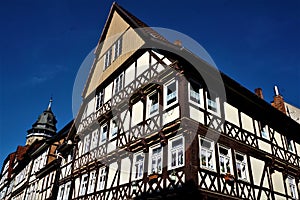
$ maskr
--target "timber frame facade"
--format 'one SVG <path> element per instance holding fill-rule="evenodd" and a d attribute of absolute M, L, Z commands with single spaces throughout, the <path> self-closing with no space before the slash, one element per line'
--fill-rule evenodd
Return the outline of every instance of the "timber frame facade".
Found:
<path fill-rule="evenodd" d="M 16 187 L 12 178 L 7 176 L 11 164 L 8 158 L 2 169 L 0 188 L 1 199 L 31 199 L 52 199 L 63 200 L 74 199 L 116 199 L 120 200 L 129 199 L 248 199 L 252 200 L 271 199 L 300 199 L 300 153 L 299 124 L 224 74 L 220 72 L 222 82 L 215 81 L 216 88 L 223 85 L 227 98 L 210 88 L 205 80 L 215 80 L 213 67 L 184 48 L 169 42 L 162 36 L 114 2 L 95 52 L 95 59 L 83 92 L 83 103 L 72 125 L 68 125 L 68 134 L 60 139 L 55 151 L 57 156 L 49 166 L 28 180 L 17 192 L 10 192 Z M 53 185 L 43 187 L 43 190 L 29 189 L 34 184 L 41 182 L 48 183 L 50 174 Z M 23 164 L 23 170 L 27 169 L 31 164 Z"/>

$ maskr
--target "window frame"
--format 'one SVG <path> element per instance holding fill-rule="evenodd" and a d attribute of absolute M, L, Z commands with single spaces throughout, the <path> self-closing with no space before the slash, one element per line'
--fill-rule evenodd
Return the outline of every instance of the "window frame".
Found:
<path fill-rule="evenodd" d="M 289 192 L 289 196 L 290 196 L 294 199 L 298 199 L 298 196 L 297 185 L 294 177 L 290 175 L 288 175 L 287 178 L 287 182 L 290 194 Z"/>
<path fill-rule="evenodd" d="M 83 153 L 84 154 L 85 154 L 90 151 L 91 143 L 91 137 L 90 139 L 91 135 L 90 134 L 86 134 L 84 137 Z"/>
<path fill-rule="evenodd" d="M 263 122 L 259 122 L 259 127 L 260 137 L 261 137 L 268 140 L 270 139 L 268 128 L 268 126 L 267 125 L 262 123 Z"/>
<path fill-rule="evenodd" d="M 160 145 L 154 145 L 156 146 L 151 146 L 149 149 L 149 153 L 148 174 L 151 174 L 156 173 L 160 174 L 162 173 L 163 163 L 163 147 Z M 157 166 L 155 170 L 152 170 L 153 164 L 153 160 L 154 158 L 156 162 L 156 166 Z M 157 153 L 152 152 L 156 149 L 160 149 L 160 151 L 161 152 Z M 160 166 L 158 166 L 158 163 L 157 165 L 159 158 L 160 160 Z M 159 170 L 157 169 L 160 168 Z"/>
<path fill-rule="evenodd" d="M 87 194 L 91 194 L 91 193 L 95 192 L 96 185 L 97 179 L 97 177 L 96 170 L 94 170 L 90 172 L 89 177 L 88 185 L 87 190 Z"/>
<path fill-rule="evenodd" d="M 86 194 L 88 189 L 88 185 L 89 179 L 88 174 L 83 174 L 81 177 L 80 182 L 81 180 L 80 185 L 79 192 L 79 196 L 82 196 Z M 84 183 L 84 179 L 86 178 L 86 180 Z M 83 191 L 83 187 L 85 187 L 84 189 Z"/>
<path fill-rule="evenodd" d="M 114 80 L 113 89 L 113 93 L 114 95 L 118 94 L 121 90 L 123 90 L 125 82 L 125 79 L 124 72 L 120 73 Z"/>
<path fill-rule="evenodd" d="M 118 124 L 118 120 L 117 120 L 118 118 L 117 117 L 113 117 L 110 121 L 109 140 L 116 138 L 118 134 L 119 129 Z M 112 125 L 115 124 L 116 124 L 116 127 Z M 113 122 L 115 121 L 116 123 Z M 116 132 L 115 130 L 116 128 Z"/>
<path fill-rule="evenodd" d="M 189 80 L 188 83 L 188 96 L 189 102 L 197 106 L 203 108 L 204 106 L 203 90 L 204 91 L 202 84 L 198 82 L 193 80 Z M 200 87 L 199 88 L 198 94 L 199 96 L 199 103 L 192 99 L 191 96 L 192 96 L 191 93 L 193 86 L 192 88 L 192 84 L 194 84 Z"/>
<path fill-rule="evenodd" d="M 183 136 L 182 135 L 171 138 L 170 138 L 168 142 L 168 168 L 169 170 L 174 169 L 181 167 L 183 167 L 185 164 L 185 140 Z M 182 142 L 181 146 L 177 147 L 179 146 L 172 147 L 173 142 L 174 142 L 181 139 L 182 141 Z M 172 154 L 175 150 L 175 165 L 172 164 L 173 156 L 172 158 Z M 182 163 L 179 163 L 179 156 L 182 156 L 181 161 L 182 159 Z M 182 153 L 182 155 L 179 154 L 181 149 Z"/>
<path fill-rule="evenodd" d="M 220 174 L 225 174 L 227 173 L 233 174 L 233 170 L 232 157 L 231 148 L 227 147 L 223 145 L 218 144 L 218 152 L 219 162 L 219 166 Z M 221 164 L 221 155 L 226 158 L 228 158 L 229 162 L 229 166 L 230 168 L 228 173 L 228 168 L 225 172 L 224 170 L 225 170 L 225 165 L 223 166 Z M 220 152 L 220 148 L 226 149 L 228 151 L 227 155 L 224 154 Z M 223 167 L 224 167 L 224 169 L 223 171 L 221 167 Z M 226 163 L 226 168 L 228 167 Z"/>
<path fill-rule="evenodd" d="M 107 177 L 107 169 L 106 167 L 103 167 L 99 168 L 99 171 L 97 181 L 97 186 L 96 190 L 99 191 L 104 190 L 105 188 Z"/>
<path fill-rule="evenodd" d="M 105 123 L 101 125 L 100 128 L 100 135 L 99 140 L 100 138 L 100 144 L 102 144 L 106 142 L 107 141 L 108 133 L 109 130 L 108 123 Z M 106 125 L 106 131 L 104 135 L 103 129 Z M 105 138 L 103 137 L 105 134 Z"/>
<path fill-rule="evenodd" d="M 209 139 L 201 137 L 199 137 L 199 155 L 200 163 L 200 167 L 211 171 L 216 171 L 216 167 L 215 150 L 215 142 Z M 209 162 L 207 156 L 206 159 L 207 166 L 203 165 L 202 162 L 202 151 L 204 150 L 211 153 L 212 167 L 209 166 Z M 210 143 L 211 147 L 209 148 L 205 147 L 201 141 L 202 140 L 206 142 Z"/>
<path fill-rule="evenodd" d="M 248 168 L 247 155 L 238 151 L 235 151 L 234 155 L 235 157 L 236 167 L 237 177 L 239 180 L 248 181 L 249 181 L 249 173 Z M 245 171 L 243 174 L 241 171 L 241 177 L 239 176 L 238 165 L 238 164 L 243 165 L 244 165 Z M 242 157 L 243 157 L 243 161 L 238 160 L 237 155 L 238 155 Z M 244 173 L 244 178 L 243 176 Z"/>
<path fill-rule="evenodd" d="M 146 110 L 147 114 L 147 118 L 150 118 L 158 114 L 159 112 L 159 99 L 160 101 L 159 92 L 156 90 L 152 92 L 147 95 L 147 108 Z M 152 96 L 156 94 L 157 96 L 157 103 L 153 105 L 155 105 L 156 106 L 157 104 L 157 109 L 153 112 L 151 113 L 152 106 L 153 106 L 152 102 L 150 98 Z"/>
<path fill-rule="evenodd" d="M 91 133 L 90 146 L 90 150 L 92 150 L 98 147 L 99 134 L 99 130 L 97 129 L 96 129 Z"/>
<path fill-rule="evenodd" d="M 96 95 L 95 109 L 96 111 L 100 109 L 104 104 L 104 94 L 105 96 L 104 91 L 103 89 L 99 91 L 98 91 Z"/>
<path fill-rule="evenodd" d="M 138 180 L 142 179 L 144 175 L 145 165 L 145 154 L 142 152 L 138 152 L 133 155 L 133 163 L 132 168 L 133 166 L 132 173 L 132 179 L 134 180 Z M 141 156 L 142 157 L 142 161 L 138 160 L 137 159 L 138 156 Z"/>
<path fill-rule="evenodd" d="M 166 109 L 176 104 L 177 102 L 178 104 L 178 80 L 177 80 L 174 78 L 172 79 L 166 83 L 165 83 L 163 88 L 164 92 L 163 95 L 164 93 L 164 100 L 163 98 L 164 104 L 164 109 Z M 175 101 L 174 101 L 170 103 L 167 102 L 171 100 L 168 100 L 168 87 L 173 84 L 174 82 L 175 84 L 175 89 L 176 87 L 175 94 L 175 99 L 176 97 Z M 171 94 L 175 93 L 174 92 L 173 90 Z"/>
<path fill-rule="evenodd" d="M 122 49 L 123 43 L 122 45 L 123 41 L 123 37 L 122 36 L 118 38 L 114 44 L 114 60 L 116 60 L 122 53 Z"/>
<path fill-rule="evenodd" d="M 104 71 L 111 65 L 112 61 L 112 47 L 110 47 L 106 52 L 104 56 L 104 70 L 102 71 Z"/>
<path fill-rule="evenodd" d="M 215 91 L 205 91 L 206 101 L 206 107 L 207 111 L 208 111 L 213 114 L 217 116 L 220 116 L 220 96 L 219 98 Z M 213 110 L 209 107 L 212 107 L 209 102 L 214 102 L 216 104 L 215 109 L 217 110 Z M 212 100 L 211 96 L 213 95 L 215 96 L 215 100 Z"/>

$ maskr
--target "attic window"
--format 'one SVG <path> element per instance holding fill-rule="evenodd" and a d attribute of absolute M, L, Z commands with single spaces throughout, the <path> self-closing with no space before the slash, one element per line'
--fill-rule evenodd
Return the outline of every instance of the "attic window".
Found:
<path fill-rule="evenodd" d="M 110 66 L 112 58 L 112 48 L 109 48 L 106 53 L 105 55 L 104 66 L 104 70 L 105 70 Z"/>

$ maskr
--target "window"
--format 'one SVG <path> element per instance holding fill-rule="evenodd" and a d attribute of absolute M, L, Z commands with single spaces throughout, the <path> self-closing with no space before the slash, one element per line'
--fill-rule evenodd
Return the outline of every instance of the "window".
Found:
<path fill-rule="evenodd" d="M 149 160 L 149 174 L 154 173 L 161 173 L 162 171 L 162 148 L 161 146 L 158 146 L 150 148 Z"/>
<path fill-rule="evenodd" d="M 80 194 L 78 195 L 85 195 L 87 188 L 88 178 L 88 174 L 83 174 L 85 175 L 82 175 L 80 187 Z"/>
<path fill-rule="evenodd" d="M 144 154 L 142 153 L 138 153 L 134 155 L 133 166 L 134 170 L 133 168 L 133 177 L 134 175 L 133 179 L 139 179 L 143 177 L 144 167 Z"/>
<path fill-rule="evenodd" d="M 90 173 L 89 183 L 88 190 L 88 194 L 93 193 L 95 188 L 96 180 L 96 171 L 95 170 Z"/>
<path fill-rule="evenodd" d="M 115 52 L 114 60 L 118 58 L 122 53 L 122 37 L 120 37 L 116 42 L 114 45 L 115 49 L 114 48 Z"/>
<path fill-rule="evenodd" d="M 288 176 L 288 187 L 290 192 L 290 196 L 294 199 L 298 199 L 297 189 L 296 185 L 295 178 L 291 176 Z"/>
<path fill-rule="evenodd" d="M 159 105 L 159 96 L 157 91 L 154 92 L 149 95 L 148 94 L 147 103 L 147 109 L 148 117 L 154 116 L 154 115 L 158 113 Z"/>
<path fill-rule="evenodd" d="M 207 92 L 207 109 L 214 112 L 218 113 L 219 102 L 219 98 L 218 98 L 216 93 L 211 91 L 209 92 Z"/>
<path fill-rule="evenodd" d="M 287 138 L 286 140 L 287 142 L 287 150 L 290 152 L 294 153 L 295 152 L 294 149 L 293 140 L 291 140 Z"/>
<path fill-rule="evenodd" d="M 96 95 L 96 110 L 97 110 L 101 107 L 103 106 L 104 102 L 104 91 L 103 90 L 99 91 Z"/>
<path fill-rule="evenodd" d="M 99 130 L 97 129 L 93 131 L 92 134 L 91 145 L 91 149 L 92 149 L 96 148 L 98 144 Z"/>
<path fill-rule="evenodd" d="M 110 139 L 111 139 L 117 136 L 118 130 L 117 118 L 116 117 L 111 120 L 110 129 Z"/>
<path fill-rule="evenodd" d="M 105 56 L 104 66 L 104 70 L 108 68 L 110 66 L 112 57 L 112 48 L 109 48 L 106 53 Z"/>
<path fill-rule="evenodd" d="M 108 128 L 107 124 L 103 124 L 101 127 L 101 136 L 100 143 L 104 143 L 105 142 L 107 138 L 107 134 Z"/>
<path fill-rule="evenodd" d="M 247 180 L 248 179 L 247 170 L 247 162 L 246 158 L 247 159 L 245 154 L 237 153 L 235 153 L 236 165 L 237 175 L 239 179 Z"/>
<path fill-rule="evenodd" d="M 89 134 L 85 136 L 84 139 L 84 149 L 83 153 L 85 154 L 86 153 L 90 150 L 90 135 Z"/>
<path fill-rule="evenodd" d="M 231 173 L 231 165 L 232 167 L 231 160 L 231 151 L 230 149 L 225 147 L 219 146 L 219 155 L 220 169 L 220 173 Z"/>
<path fill-rule="evenodd" d="M 165 108 L 169 107 L 177 102 L 177 81 L 173 80 L 171 82 L 167 83 L 164 87 L 164 105 L 167 107 Z"/>
<path fill-rule="evenodd" d="M 123 80 L 124 82 L 123 77 L 124 76 L 122 72 L 115 80 L 114 83 L 114 94 L 116 94 L 123 89 Z"/>
<path fill-rule="evenodd" d="M 202 88 L 200 84 L 193 81 L 189 82 L 189 98 L 190 102 L 195 103 L 193 104 L 200 105 L 201 103 L 201 98 Z"/>
<path fill-rule="evenodd" d="M 106 174 L 106 169 L 107 168 L 103 167 L 99 169 L 99 175 L 98 179 L 97 190 L 103 190 L 105 188 Z"/>
<path fill-rule="evenodd" d="M 206 139 L 200 138 L 200 166 L 203 168 L 210 169 L 208 170 L 213 170 L 215 169 L 214 148 L 214 142 L 210 141 Z"/>
<path fill-rule="evenodd" d="M 68 200 L 70 190 L 71 182 L 69 182 L 65 184 L 60 186 L 59 191 L 57 196 L 57 200 Z"/>
<path fill-rule="evenodd" d="M 169 165 L 170 169 L 172 169 L 183 166 L 184 164 L 184 141 L 182 136 L 170 140 L 170 144 L 169 149 L 170 147 L 169 153 L 169 157 L 168 155 L 169 161 Z"/>
<path fill-rule="evenodd" d="M 260 133 L 262 138 L 269 139 L 268 133 L 267 130 L 267 126 L 265 124 L 261 123 L 260 123 L 259 127 L 260 129 Z"/>

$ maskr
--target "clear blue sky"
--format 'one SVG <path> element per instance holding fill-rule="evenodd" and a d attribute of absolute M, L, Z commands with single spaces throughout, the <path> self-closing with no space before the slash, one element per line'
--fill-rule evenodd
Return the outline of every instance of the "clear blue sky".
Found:
<path fill-rule="evenodd" d="M 72 119 L 72 91 L 77 71 L 87 54 L 96 46 L 111 5 L 113 1 L 101 0 L 53 0 L 49 1 L 33 0 L 1 0 L 0 5 L 0 64 L 1 70 L 0 95 L 0 166 L 8 154 L 16 150 L 17 145 L 25 145 L 26 132 L 36 120 L 39 114 L 47 107 L 50 96 L 54 99 L 52 109 L 58 120 L 57 128 L 60 129 Z M 252 91 L 258 87 L 262 88 L 266 101 L 270 102 L 273 97 L 273 86 L 276 84 L 287 102 L 300 107 L 300 0 L 283 1 L 269 0 L 213 0 L 199 1 L 191 0 L 179 1 L 155 0 L 149 1 L 127 0 L 119 0 L 118 3 L 150 26 L 161 27 L 176 30 L 189 36 L 201 44 L 214 60 L 220 70 L 231 77 L 245 87 Z"/>

